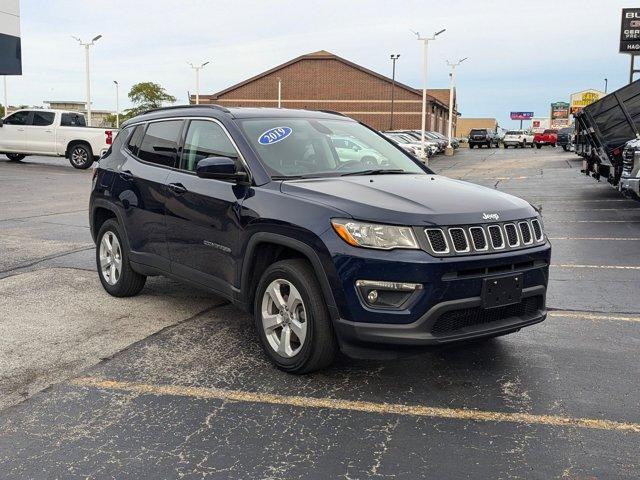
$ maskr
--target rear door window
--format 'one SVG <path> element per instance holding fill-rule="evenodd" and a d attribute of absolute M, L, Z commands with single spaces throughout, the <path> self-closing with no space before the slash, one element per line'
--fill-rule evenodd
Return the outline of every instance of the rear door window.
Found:
<path fill-rule="evenodd" d="M 34 126 L 48 126 L 53 124 L 55 117 L 55 113 L 51 112 L 44 112 L 34 111 L 33 113 L 32 120 L 30 124 Z"/>
<path fill-rule="evenodd" d="M 147 162 L 169 167 L 176 167 L 178 156 L 178 146 L 183 123 L 183 120 L 172 120 L 168 121 L 161 121 L 149 123 L 141 144 L 138 150 L 137 156 L 142 160 Z"/>

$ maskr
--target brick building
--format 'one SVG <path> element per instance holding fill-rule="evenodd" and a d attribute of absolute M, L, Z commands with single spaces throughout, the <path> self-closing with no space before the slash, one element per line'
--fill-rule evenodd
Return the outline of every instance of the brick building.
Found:
<path fill-rule="evenodd" d="M 301 56 L 211 95 L 200 95 L 200 104 L 215 103 L 224 106 L 277 107 L 278 78 L 281 79 L 282 107 L 318 110 L 334 110 L 364 122 L 372 127 L 382 130 L 389 129 L 392 79 L 325 51 L 320 51 Z M 421 129 L 422 91 L 397 82 L 395 83 L 393 129 Z M 446 135 L 448 118 L 449 89 L 444 89 L 428 90 L 427 105 L 427 130 L 440 132 Z M 195 95 L 190 95 L 190 102 L 195 104 Z M 457 114 L 453 120 L 453 128 L 455 132 Z M 454 112 L 457 109 L 454 94 Z"/>

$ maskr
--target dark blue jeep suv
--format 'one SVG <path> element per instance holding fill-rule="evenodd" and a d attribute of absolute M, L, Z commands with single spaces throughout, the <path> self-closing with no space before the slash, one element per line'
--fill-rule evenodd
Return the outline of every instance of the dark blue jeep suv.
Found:
<path fill-rule="evenodd" d="M 494 190 L 437 175 L 381 134 L 354 120 L 335 113 L 280 109 L 226 108 L 212 105 L 167 108 L 150 111 L 127 121 L 95 171 L 90 204 L 90 220 L 100 281 L 111 296 L 132 296 L 141 291 L 148 275 L 165 275 L 203 287 L 225 297 L 254 316 L 257 333 L 267 355 L 280 369 L 301 374 L 327 366 L 339 350 L 354 357 L 395 356 L 426 346 L 505 334 L 544 320 L 550 249 L 537 212 L 525 201 Z"/>

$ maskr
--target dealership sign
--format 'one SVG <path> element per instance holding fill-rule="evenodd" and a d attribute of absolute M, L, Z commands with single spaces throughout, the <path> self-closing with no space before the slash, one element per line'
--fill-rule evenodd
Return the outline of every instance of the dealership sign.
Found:
<path fill-rule="evenodd" d="M 590 89 L 571 94 L 570 99 L 570 113 L 574 114 L 579 111 L 583 108 L 600 99 L 607 94 L 598 90 Z"/>
<path fill-rule="evenodd" d="M 0 12 L 0 75 L 22 75 L 21 50 L 20 29 L 19 0 L 2 0 L 2 6 Z"/>
<path fill-rule="evenodd" d="M 529 120 L 534 117 L 534 112 L 511 112 L 510 115 L 511 120 Z"/>
<path fill-rule="evenodd" d="M 626 8 L 622 10 L 622 15 L 619 53 L 640 54 L 640 8 Z"/>

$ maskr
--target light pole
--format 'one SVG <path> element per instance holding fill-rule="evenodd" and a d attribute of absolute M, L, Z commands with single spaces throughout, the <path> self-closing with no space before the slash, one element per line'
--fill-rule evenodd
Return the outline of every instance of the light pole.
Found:
<path fill-rule="evenodd" d="M 114 80 L 113 83 L 115 84 L 116 88 L 116 128 L 119 128 L 119 82 Z"/>
<path fill-rule="evenodd" d="M 7 79 L 5 75 L 4 77 L 4 117 L 8 116 L 9 111 L 8 106 L 7 86 Z"/>
<path fill-rule="evenodd" d="M 86 98 L 87 120 L 87 125 L 91 127 L 91 104 L 90 81 L 90 66 L 89 47 L 102 37 L 102 35 L 97 35 L 89 42 L 83 42 L 79 37 L 72 36 L 80 45 L 85 47 L 85 56 L 86 78 Z"/>
<path fill-rule="evenodd" d="M 199 103 L 199 94 L 200 86 L 199 73 L 201 69 L 209 63 L 211 62 L 207 61 L 198 66 L 190 62 L 186 62 L 195 70 L 196 74 L 196 105 L 200 104 Z"/>
<path fill-rule="evenodd" d="M 281 89 L 282 85 L 282 81 L 280 77 L 277 77 L 278 87 L 278 100 L 277 104 L 278 108 L 281 108 L 282 91 Z"/>
<path fill-rule="evenodd" d="M 443 29 L 433 34 L 431 37 L 421 37 L 419 32 L 414 32 L 418 40 L 423 42 L 423 87 L 422 110 L 421 146 L 421 157 L 426 164 L 428 161 L 426 153 L 425 135 L 426 125 L 426 106 L 427 88 L 428 46 L 428 42 L 435 39 L 439 35 L 447 29 Z"/>
<path fill-rule="evenodd" d="M 390 54 L 390 58 L 392 61 L 392 83 L 391 92 L 390 125 L 389 130 L 393 130 L 393 125 L 394 103 L 395 81 L 396 62 L 400 55 L 401 54 Z"/>
<path fill-rule="evenodd" d="M 605 95 L 607 92 L 608 83 L 608 79 L 606 77 L 604 80 L 605 84 L 604 91 Z"/>
<path fill-rule="evenodd" d="M 466 57 L 459 60 L 455 63 L 447 62 L 447 64 L 451 67 L 450 82 L 449 108 L 448 123 L 448 144 L 445 153 L 447 155 L 453 155 L 453 149 L 451 144 L 452 134 L 452 120 L 454 113 L 454 104 L 453 99 L 455 84 L 455 68 L 467 59 Z"/>

